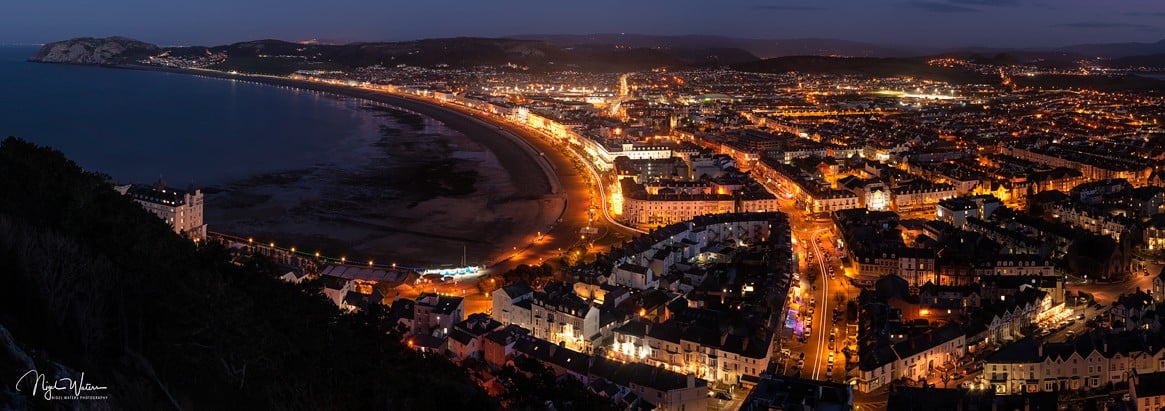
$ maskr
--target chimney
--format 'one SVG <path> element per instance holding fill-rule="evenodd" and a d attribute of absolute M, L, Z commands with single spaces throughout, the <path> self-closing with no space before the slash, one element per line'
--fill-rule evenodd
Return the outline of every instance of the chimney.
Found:
<path fill-rule="evenodd" d="M 1039 342 L 1037 345 L 1037 357 L 1041 358 L 1042 360 L 1043 356 L 1043 342 Z"/>

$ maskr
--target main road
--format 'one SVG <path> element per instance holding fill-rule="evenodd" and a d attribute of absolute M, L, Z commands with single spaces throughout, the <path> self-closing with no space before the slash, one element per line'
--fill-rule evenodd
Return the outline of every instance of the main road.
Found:
<path fill-rule="evenodd" d="M 763 186 L 779 198 L 779 209 L 788 215 L 796 243 L 795 250 L 801 258 L 798 265 L 802 285 L 802 311 L 807 310 L 809 300 L 814 302 L 813 314 L 808 317 L 811 331 L 805 343 L 796 342 L 796 338 L 787 344 L 793 356 L 788 363 L 795 363 L 804 354 L 804 367 L 798 371 L 803 378 L 843 382 L 847 380 L 845 355 L 841 353 L 841 348 L 845 346 L 849 336 L 844 314 L 846 303 L 856 297 L 857 291 L 849 282 L 838 256 L 843 253 L 836 247 L 830 221 L 814 218 L 803 211 L 782 187 L 766 181 Z M 836 306 L 842 313 L 835 324 L 833 320 L 833 310 Z M 829 342 L 829 335 L 836 328 L 835 341 Z M 829 356 L 831 352 L 835 353 L 834 364 L 829 365 Z M 830 267 L 834 269 L 835 275 L 829 275 Z M 807 257 L 811 255 L 815 258 L 811 263 Z M 786 373 L 796 374 L 787 368 Z"/>

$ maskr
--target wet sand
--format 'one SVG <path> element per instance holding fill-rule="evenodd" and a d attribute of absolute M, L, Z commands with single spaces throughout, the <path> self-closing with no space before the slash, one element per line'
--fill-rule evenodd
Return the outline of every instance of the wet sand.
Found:
<path fill-rule="evenodd" d="M 360 90 L 277 78 L 255 77 L 236 79 L 226 74 L 180 71 L 184 73 L 315 90 L 369 101 L 363 108 L 382 119 L 378 137 L 360 149 L 360 160 L 342 164 L 310 165 L 300 169 L 260 175 L 207 189 L 206 218 L 211 230 L 310 251 L 316 250 L 357 261 L 397 262 L 403 265 L 424 266 L 459 264 L 464 246 L 469 264 L 487 264 L 505 257 L 513 247 L 525 247 L 537 231 L 545 232 L 559 218 L 566 204 L 563 196 L 552 193 L 552 182 L 523 144 L 499 133 L 496 127 L 445 108 L 413 100 Z"/>

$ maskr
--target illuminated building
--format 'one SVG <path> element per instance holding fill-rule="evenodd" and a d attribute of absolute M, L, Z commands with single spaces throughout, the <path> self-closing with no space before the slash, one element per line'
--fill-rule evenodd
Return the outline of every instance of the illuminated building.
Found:
<path fill-rule="evenodd" d="M 881 211 L 890 210 L 892 203 L 892 195 L 888 187 L 880 180 L 876 178 L 863 179 L 853 176 L 848 176 L 838 180 L 837 184 L 842 188 L 852 192 L 861 200 L 861 206 L 872 211 Z"/>
<path fill-rule="evenodd" d="M 1165 371 L 1165 351 L 1161 345 L 1148 344 L 1144 341 L 1158 341 L 1161 335 L 1151 332 L 1129 332 L 1114 334 L 1094 332 L 1074 337 L 1063 343 L 1045 343 L 1029 337 L 1007 346 L 987 356 L 980 380 L 982 384 L 995 390 L 997 394 L 1012 394 L 1024 392 L 1045 392 L 1090 389 L 1099 389 L 1105 386 L 1129 381 L 1134 375 Z"/>
<path fill-rule="evenodd" d="M 418 296 L 414 306 L 413 321 L 413 333 L 435 336 L 442 338 L 447 336 L 454 324 L 461 322 L 464 318 L 464 301 L 462 297 L 444 296 L 433 293 L 423 293 Z"/>
<path fill-rule="evenodd" d="M 517 283 L 498 290 L 492 295 L 494 317 L 503 324 L 515 324 L 530 331 L 533 336 L 557 343 L 562 343 L 573 349 L 581 351 L 590 351 L 602 336 L 600 328 L 601 307 L 595 300 L 585 300 L 574 294 L 573 289 L 554 282 L 538 292 L 533 290 L 523 283 Z"/>
<path fill-rule="evenodd" d="M 611 274 L 605 279 L 609 284 L 626 286 L 641 285 L 647 289 L 658 283 L 655 278 L 667 276 L 675 264 L 694 259 L 706 250 L 710 245 L 727 241 L 737 244 L 765 241 L 789 233 L 787 217 L 781 212 L 758 212 L 703 215 L 684 222 L 664 226 L 612 250 L 614 265 Z M 625 272 L 622 277 L 617 276 L 618 267 L 622 267 Z M 634 277 L 638 272 L 642 277 Z"/>
<path fill-rule="evenodd" d="M 755 335 L 738 335 L 728 331 L 713 330 L 694 325 L 688 326 L 675 321 L 668 321 L 658 324 L 651 321 L 642 320 L 630 322 L 614 330 L 614 341 L 609 351 L 615 358 L 623 361 L 644 363 L 679 372 L 692 374 L 699 378 L 731 384 L 755 383 L 767 367 L 771 354 L 772 334 L 767 332 Z"/>
<path fill-rule="evenodd" d="M 954 186 L 946 184 L 934 184 L 922 182 L 916 182 L 909 184 L 901 184 L 893 189 L 893 206 L 895 210 L 902 212 L 904 211 L 925 209 L 934 206 L 943 200 L 957 196 L 957 191 Z"/>
<path fill-rule="evenodd" d="M 153 186 L 136 184 L 119 186 L 115 189 L 122 194 L 128 196 L 148 211 L 155 214 L 173 228 L 174 232 L 196 240 L 205 239 L 207 227 L 203 219 L 204 200 L 202 192 L 196 189 L 182 190 L 166 187 L 164 180 L 159 179 Z"/>
<path fill-rule="evenodd" d="M 921 334 L 906 336 L 900 342 L 865 349 L 860 356 L 857 375 L 854 383 L 857 391 L 867 393 L 871 392 L 900 379 L 918 380 L 924 378 L 945 368 L 949 368 L 966 353 L 966 336 L 959 325 L 953 323 Z"/>
<path fill-rule="evenodd" d="M 645 184 L 637 184 L 628 178 L 620 182 L 623 208 L 620 214 L 627 223 L 637 225 L 665 225 L 690 220 L 700 215 L 748 212 L 759 212 L 776 210 L 778 205 L 777 198 L 754 183 L 748 182 L 732 185 L 725 185 L 709 182 L 685 182 L 673 181 Z"/>
<path fill-rule="evenodd" d="M 987 219 L 998 207 L 1002 206 L 1002 202 L 993 196 L 987 195 L 979 195 L 981 196 L 961 197 L 948 198 L 938 202 L 936 206 L 936 219 L 950 223 L 956 227 L 963 227 L 967 222 L 967 218 Z"/>

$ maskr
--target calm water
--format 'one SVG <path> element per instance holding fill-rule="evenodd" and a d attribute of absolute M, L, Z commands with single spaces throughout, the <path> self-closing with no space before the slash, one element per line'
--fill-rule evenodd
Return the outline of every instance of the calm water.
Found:
<path fill-rule="evenodd" d="M 1164 81 L 1165 81 L 1165 72 L 1144 72 L 1142 73 L 1137 73 L 1136 75 L 1143 77 Z"/>
<path fill-rule="evenodd" d="M 0 137 L 12 135 L 59 149 L 85 169 L 107 173 L 120 182 L 152 182 L 162 175 L 173 186 L 183 187 L 193 180 L 199 185 L 213 185 L 259 173 L 358 160 L 360 150 L 378 137 L 378 126 L 386 120 L 360 108 L 360 102 L 318 93 L 226 80 L 167 73 L 24 62 L 37 49 L 33 47 L 0 47 Z"/>

